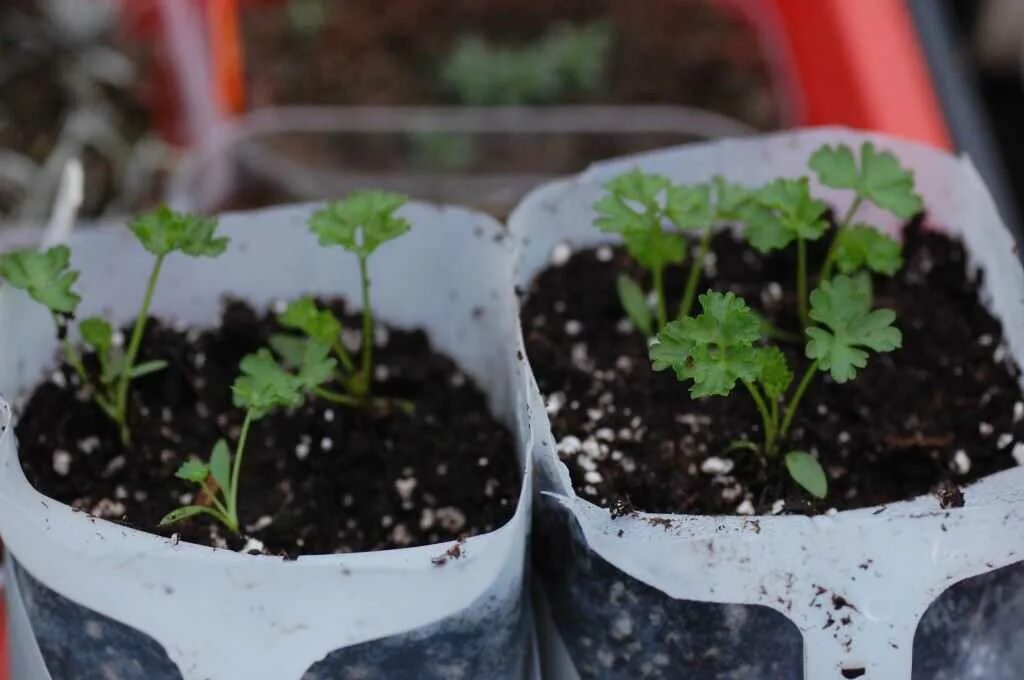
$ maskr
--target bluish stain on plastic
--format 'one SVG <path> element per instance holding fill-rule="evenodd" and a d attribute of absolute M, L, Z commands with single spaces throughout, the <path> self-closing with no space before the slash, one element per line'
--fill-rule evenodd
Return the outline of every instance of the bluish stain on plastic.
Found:
<path fill-rule="evenodd" d="M 183 676 L 161 645 L 150 636 L 67 599 L 36 580 L 15 561 L 13 565 L 23 603 L 48 671 L 54 680 L 182 680 Z"/>
<path fill-rule="evenodd" d="M 455 616 L 405 634 L 392 636 L 336 650 L 308 670 L 301 680 L 359 680 L 365 678 L 379 678 L 391 680 L 522 680 L 530 676 L 532 647 L 529 623 L 529 610 L 516 590 L 514 597 L 500 599 L 492 597 L 471 607 L 461 616 Z"/>
<path fill-rule="evenodd" d="M 1021 680 L 1024 676 L 1024 561 L 961 582 L 944 592 L 925 612 L 915 634 L 913 657 L 913 680 Z"/>
<path fill-rule="evenodd" d="M 358 680 L 384 677 L 390 680 L 459 680 L 463 679 L 524 680 L 532 671 L 531 613 L 519 588 L 513 588 L 503 598 L 490 594 L 461 613 L 409 632 L 334 650 L 305 673 L 301 680 Z M 24 606 L 52 680 L 182 680 L 183 675 L 154 638 L 65 598 L 36 580 L 15 561 L 14 568 Z"/>
<path fill-rule="evenodd" d="M 802 680 L 802 638 L 796 626 L 783 615 L 767 607 L 752 605 L 727 605 L 675 599 L 620 571 L 589 548 L 572 513 L 554 499 L 542 497 L 535 507 L 535 565 L 541 577 L 553 616 L 578 672 L 583 679 L 620 680 L 650 679 L 723 680 Z"/>

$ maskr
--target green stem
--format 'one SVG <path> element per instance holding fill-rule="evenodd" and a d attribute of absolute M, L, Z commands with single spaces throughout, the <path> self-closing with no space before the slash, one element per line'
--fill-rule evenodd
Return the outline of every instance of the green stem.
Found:
<path fill-rule="evenodd" d="M 342 366 L 350 375 L 355 373 L 355 367 L 353 362 L 345 347 L 340 340 L 336 340 L 332 345 L 332 348 L 342 365 Z"/>
<path fill-rule="evenodd" d="M 765 454 L 770 455 L 773 448 L 775 437 L 775 425 L 765 401 L 756 386 L 752 382 L 744 380 L 743 382 L 754 401 L 758 411 L 762 418 L 765 436 Z"/>
<path fill-rule="evenodd" d="M 839 229 L 849 226 L 864 200 L 862 196 L 858 195 L 853 202 L 841 221 L 837 225 Z"/>
<path fill-rule="evenodd" d="M 786 439 L 792 421 L 800 402 L 819 366 L 819 360 L 814 360 L 807 369 L 798 386 L 793 396 L 789 401 L 779 433 L 779 440 Z"/>
<path fill-rule="evenodd" d="M 218 500 L 216 490 L 211 487 L 208 480 L 202 483 L 202 489 L 206 496 L 216 509 L 219 512 L 226 517 L 228 514 L 227 508 Z M 226 490 L 221 490 L 222 494 L 226 492 Z"/>
<path fill-rule="evenodd" d="M 318 387 L 313 390 L 314 395 L 325 400 L 342 405 L 358 408 L 366 406 L 367 401 L 353 396 Z M 376 410 L 387 410 L 394 406 L 408 415 L 415 411 L 415 406 L 413 402 L 401 399 L 383 398 L 374 398 L 369 400 L 370 405 Z"/>
<path fill-rule="evenodd" d="M 59 333 L 63 331 L 64 336 L 60 343 L 61 349 L 65 359 L 79 377 L 83 386 L 87 387 L 91 390 L 94 400 L 109 417 L 116 422 L 117 418 L 115 406 L 101 392 L 99 388 L 89 376 L 85 368 L 83 359 L 67 335 L 67 331 L 62 325 L 58 317 L 54 312 L 53 317 Z"/>
<path fill-rule="evenodd" d="M 653 281 L 656 297 L 656 312 L 658 320 L 658 328 L 659 330 L 667 324 L 667 314 L 664 290 L 663 273 L 663 268 L 660 264 L 655 266 L 652 272 L 653 276 Z"/>
<path fill-rule="evenodd" d="M 368 273 L 367 259 L 366 255 L 359 255 L 359 265 L 361 281 L 363 312 L 362 347 L 361 384 L 362 392 L 360 396 L 365 397 L 369 395 L 371 390 L 374 335 L 374 319 L 370 301 L 370 281 Z"/>
<path fill-rule="evenodd" d="M 230 480 L 231 489 L 228 498 L 227 513 L 229 521 L 227 526 L 237 535 L 239 528 L 239 524 L 237 511 L 238 507 L 238 496 L 241 465 L 249 430 L 254 419 L 253 411 L 249 409 L 246 414 L 241 430 L 236 448 Z"/>
<path fill-rule="evenodd" d="M 688 316 L 691 310 L 705 259 L 709 250 L 713 233 L 709 227 L 705 232 L 701 239 L 696 258 L 691 264 L 678 316 L 681 318 Z"/>
<path fill-rule="evenodd" d="M 833 237 L 828 250 L 819 275 L 819 281 L 827 280 L 831 278 L 840 231 L 849 226 L 864 200 L 862 196 L 857 196 L 844 216 L 837 224 L 837 230 Z"/>
<path fill-rule="evenodd" d="M 125 355 L 125 359 L 117 387 L 115 407 L 117 416 L 116 420 L 120 428 L 122 442 L 126 447 L 130 442 L 130 433 L 127 422 L 127 412 L 128 389 L 130 381 L 130 371 L 134 366 L 144 333 L 153 297 L 162 267 L 166 255 L 158 255 L 150 276 L 140 312 L 136 319 L 131 338 Z"/>
<path fill-rule="evenodd" d="M 805 328 L 809 325 L 808 306 L 807 277 L 807 264 L 806 243 L 803 238 L 798 238 L 797 243 L 798 262 L 797 273 L 797 284 L 798 312 L 801 325 Z"/>

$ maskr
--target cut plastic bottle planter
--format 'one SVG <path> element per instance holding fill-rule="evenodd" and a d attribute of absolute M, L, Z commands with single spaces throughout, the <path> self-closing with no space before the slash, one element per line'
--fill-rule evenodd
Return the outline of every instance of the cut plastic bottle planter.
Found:
<path fill-rule="evenodd" d="M 1019 467 L 986 478 L 966 489 L 964 508 L 943 510 L 934 496 L 826 516 L 721 517 L 641 514 L 617 519 L 574 494 L 567 468 L 558 460 L 540 393 L 532 395 L 540 499 L 535 519 L 536 560 L 556 632 L 547 638 L 546 678 L 699 678 L 703 680 L 845 680 L 1020 680 L 1024 673 L 1024 470 Z M 893 151 L 915 171 L 930 223 L 963 239 L 973 264 L 984 271 L 984 300 L 1002 323 L 1011 355 L 1024 366 L 1024 276 L 1012 238 L 970 162 L 915 144 L 835 128 L 684 147 L 597 164 L 578 177 L 544 186 L 527 197 L 511 217 L 510 229 L 521 245 L 516 277 L 523 288 L 549 262 L 553 248 L 563 242 L 578 249 L 613 240 L 593 227 L 593 206 L 608 178 L 635 167 L 685 183 L 703 181 L 717 174 L 749 186 L 777 177 L 806 173 L 808 156 L 823 143 L 858 145 L 866 139 Z M 851 196 L 817 189 L 842 214 Z M 832 625 L 834 594 L 848 603 Z M 894 219 L 875 213 L 874 223 L 896 228 Z"/>
<path fill-rule="evenodd" d="M 375 552 L 303 557 L 288 561 L 180 543 L 88 516 L 33 490 L 22 473 L 6 403 L 0 413 L 0 528 L 8 551 L 7 589 L 14 679 L 31 680 L 111 677 L 120 680 L 325 680 L 329 678 L 532 678 L 532 623 L 523 596 L 524 557 L 531 493 L 530 438 L 525 405 L 528 384 L 515 330 L 514 296 L 507 286 L 512 260 L 496 222 L 470 211 L 411 204 L 403 211 L 414 227 L 408 235 L 382 249 L 371 262 L 376 312 L 394 326 L 425 328 L 436 348 L 449 354 L 488 393 L 493 411 L 513 429 L 525 474 L 514 518 L 497 530 L 465 541 L 464 557 L 436 567 L 433 563 L 452 543 Z M 259 308 L 309 292 L 359 299 L 357 271 L 335 250 L 320 247 L 305 227 L 312 205 L 224 216 L 221 230 L 232 239 L 228 252 L 215 263 L 187 258 L 169 259 L 156 296 L 154 314 L 200 327 L 218 323 L 223 294 L 241 297 Z M 144 280 L 151 262 L 128 230 L 121 226 L 76 234 L 72 239 L 73 265 L 82 270 L 83 315 L 108 311 L 122 324 L 132 319 L 141 291 L 124 283 Z M 0 292 L 0 392 L 15 400 L 31 391 L 55 366 L 56 342 L 48 313 L 17 290 Z"/>

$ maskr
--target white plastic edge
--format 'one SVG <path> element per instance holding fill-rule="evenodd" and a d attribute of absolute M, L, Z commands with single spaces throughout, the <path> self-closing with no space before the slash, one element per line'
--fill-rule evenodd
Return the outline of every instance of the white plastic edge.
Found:
<path fill-rule="evenodd" d="M 381 248 L 370 261 L 374 305 L 382 319 L 401 327 L 425 327 L 435 345 L 453 356 L 489 395 L 494 411 L 514 429 L 523 468 L 523 483 L 514 517 L 497 530 L 467 540 L 463 557 L 438 568 L 431 562 L 452 543 L 376 552 L 304 557 L 292 562 L 179 543 L 92 517 L 39 494 L 27 483 L 17 459 L 17 444 L 10 428 L 0 434 L 0 529 L 7 547 L 27 571 L 50 588 L 80 604 L 144 632 L 160 642 L 188 680 L 240 680 L 263 677 L 297 680 L 311 665 L 335 649 L 415 629 L 461 611 L 483 596 L 521 590 L 532 492 L 531 436 L 526 406 L 528 383 L 515 323 L 516 300 L 509 286 L 512 259 L 500 225 L 489 217 L 466 210 L 411 202 L 402 212 L 414 226 L 408 235 Z M 218 323 L 222 293 L 241 297 L 260 307 L 309 292 L 358 300 L 358 271 L 345 252 L 320 247 L 303 225 L 316 206 L 306 205 L 224 215 L 220 229 L 233 240 L 226 254 L 216 261 L 178 257 L 168 259 L 154 302 L 154 314 L 198 327 Z M 122 324 L 134 316 L 151 261 L 124 226 L 111 225 L 71 236 L 73 267 L 81 269 L 82 315 L 105 312 Z M 9 321 L 0 328 L 0 392 L 16 403 L 53 368 L 57 342 L 47 313 L 21 293 L 8 288 L 0 292 L 0 317 Z"/>
<path fill-rule="evenodd" d="M 921 616 L 938 595 L 955 582 L 1024 560 L 1024 468 L 1015 468 L 983 479 L 966 490 L 966 507 L 943 511 L 934 497 L 810 518 L 793 516 L 721 517 L 641 514 L 612 521 L 607 511 L 575 496 L 566 466 L 558 460 L 543 401 L 534 381 L 532 397 L 538 473 L 550 483 L 543 489 L 573 511 L 591 548 L 622 571 L 678 599 L 763 605 L 784 613 L 803 633 L 806 680 L 841 679 L 841 669 L 865 668 L 868 677 L 910 679 L 914 631 Z M 704 181 L 717 174 L 753 186 L 778 176 L 806 175 L 809 155 L 822 143 L 858 145 L 869 140 L 895 153 L 915 171 L 918 188 L 925 198 L 929 223 L 963 238 L 973 264 L 985 271 L 984 301 L 1003 324 L 1009 351 L 1024 366 L 1024 276 L 1012 237 L 971 161 L 904 140 L 840 128 L 824 128 L 689 145 L 598 163 L 576 177 L 544 185 L 526 197 L 509 218 L 509 227 L 519 246 L 515 282 L 524 288 L 549 263 L 552 249 L 561 242 L 577 249 L 612 240 L 593 227 L 593 206 L 606 179 L 635 167 L 685 183 Z M 820 587 L 843 597 L 858 609 L 841 636 L 826 628 L 828 608 L 812 606 Z M 850 194 L 815 186 L 814 192 L 842 211 L 850 204 Z M 895 231 L 899 221 L 867 206 L 863 215 L 873 223 Z M 648 520 L 653 518 L 670 520 L 655 527 Z"/>

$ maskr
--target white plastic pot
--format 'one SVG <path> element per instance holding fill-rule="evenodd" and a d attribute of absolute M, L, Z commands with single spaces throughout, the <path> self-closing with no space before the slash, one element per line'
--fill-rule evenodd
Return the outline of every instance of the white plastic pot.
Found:
<path fill-rule="evenodd" d="M 539 486 L 543 492 L 535 513 L 536 559 L 557 635 L 546 643 L 551 678 L 686 678 L 744 680 L 844 680 L 1019 680 L 1024 674 L 1024 470 L 1015 468 L 983 479 L 965 490 L 966 506 L 943 511 L 934 496 L 826 516 L 719 517 L 645 514 L 611 519 L 608 512 L 574 495 L 567 468 L 558 460 L 540 393 L 532 396 Z M 523 287 L 549 263 L 553 247 L 564 242 L 577 249 L 612 240 L 594 228 L 592 207 L 608 178 L 634 167 L 664 174 L 681 183 L 704 181 L 717 173 L 750 186 L 774 177 L 807 174 L 807 158 L 822 142 L 858 145 L 866 139 L 892 151 L 913 168 L 932 223 L 963 239 L 973 264 L 984 271 L 984 301 L 1003 324 L 1009 351 L 1024 366 L 1024 276 L 1011 236 L 971 162 L 916 144 L 836 128 L 686 146 L 597 164 L 577 177 L 540 187 L 513 212 L 509 228 L 520 244 L 516 280 Z M 850 203 L 849 193 L 814 189 L 841 213 Z M 866 215 L 872 222 L 895 230 L 895 219 L 877 212 Z"/>
<path fill-rule="evenodd" d="M 498 224 L 485 216 L 461 209 L 411 204 L 402 211 L 414 226 L 407 236 L 382 248 L 370 262 L 375 308 L 382 319 L 399 327 L 424 327 L 436 348 L 449 354 L 488 394 L 494 413 L 512 428 L 523 467 L 523 485 L 513 519 L 497 530 L 466 540 L 463 557 L 436 567 L 432 559 L 445 554 L 451 543 L 375 552 L 302 557 L 292 562 L 175 542 L 86 515 L 38 493 L 27 482 L 19 465 L 17 443 L 9 426 L 0 435 L 0 526 L 8 554 L 8 593 L 14 677 L 23 680 L 84 678 L 216 680 L 366 678 L 533 678 L 531 610 L 523 595 L 525 551 L 531 496 L 530 432 L 524 404 L 528 385 L 515 330 L 515 299 L 508 285 L 512 260 Z M 339 250 L 320 247 L 304 225 L 315 206 L 291 206 L 266 211 L 225 215 L 220 223 L 232 246 L 217 262 L 172 256 L 168 261 L 155 298 L 154 314 L 199 327 L 217 324 L 223 294 L 242 297 L 259 308 L 309 292 L 358 299 L 358 271 Z M 151 259 L 122 225 L 81 232 L 71 238 L 73 266 L 82 270 L 83 315 L 104 311 L 123 324 L 135 314 Z M 53 369 L 57 342 L 47 312 L 14 289 L 0 291 L 0 391 L 16 403 Z"/>

